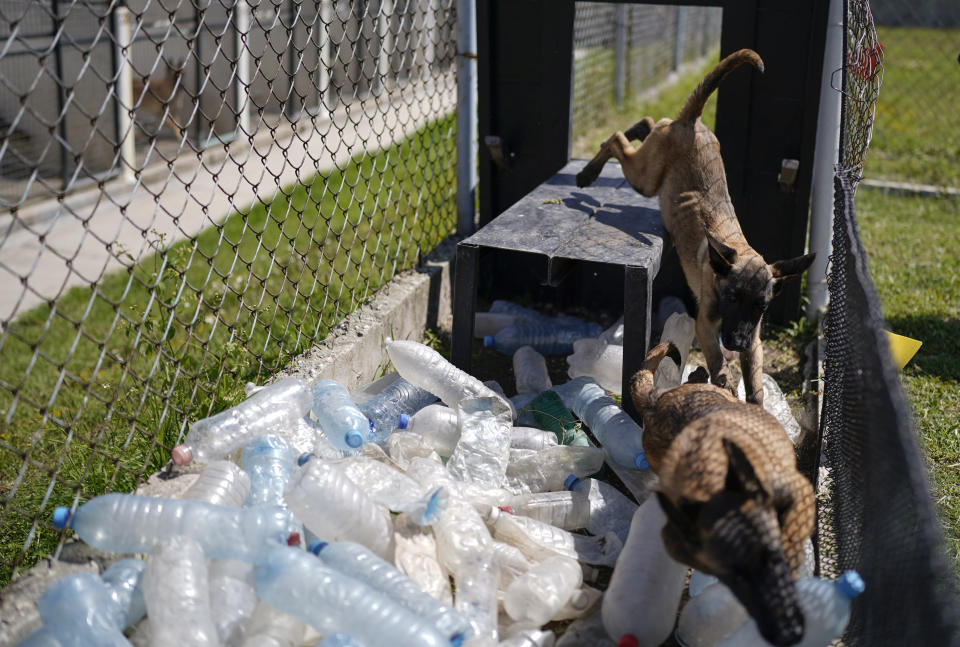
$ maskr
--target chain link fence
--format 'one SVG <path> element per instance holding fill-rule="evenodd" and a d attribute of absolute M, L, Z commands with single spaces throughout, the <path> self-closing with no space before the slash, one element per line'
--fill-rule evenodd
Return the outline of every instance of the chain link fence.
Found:
<path fill-rule="evenodd" d="M 240 401 L 246 381 L 262 381 L 313 343 L 396 273 L 412 266 L 455 228 L 456 6 L 454 0 L 5 0 L 0 6 L 0 344 L 0 584 L 57 546 L 60 535 L 49 522 L 50 510 L 111 490 L 129 490 L 159 467 L 190 422 Z"/>
<path fill-rule="evenodd" d="M 687 64 L 698 61 L 719 50 L 723 9 L 714 7 L 691 7 L 577 2 L 576 7 L 574 47 L 573 132 L 575 138 L 614 107 L 650 94 Z"/>
<path fill-rule="evenodd" d="M 956 109 L 960 102 L 960 5 L 956 0 L 919 0 L 915 2 L 901 2 L 897 0 L 875 0 L 871 3 L 878 39 L 877 50 L 866 55 L 875 57 L 882 51 L 884 63 L 883 89 L 877 105 L 877 116 L 871 154 L 865 165 L 866 177 L 871 180 L 895 181 L 960 189 L 960 112 Z"/>
<path fill-rule="evenodd" d="M 845 21 L 846 64 L 834 81 L 843 93 L 839 164 L 836 168 L 832 252 L 828 277 L 829 305 L 826 321 L 818 492 L 818 562 L 820 575 L 832 578 L 849 569 L 856 569 L 866 581 L 866 591 L 855 600 L 843 644 L 851 646 L 960 645 L 960 611 L 952 566 L 947 559 L 926 476 L 926 469 L 899 376 L 891 358 L 880 301 L 868 270 L 868 258 L 859 235 L 853 200 L 874 126 L 875 111 L 887 63 L 880 28 L 874 28 L 869 0 L 848 0 Z"/>

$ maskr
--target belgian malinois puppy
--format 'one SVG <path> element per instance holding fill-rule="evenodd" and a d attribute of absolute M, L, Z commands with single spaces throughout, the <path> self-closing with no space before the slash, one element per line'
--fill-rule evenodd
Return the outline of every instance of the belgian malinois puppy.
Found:
<path fill-rule="evenodd" d="M 664 391 L 654 389 L 653 375 L 662 358 L 669 355 L 677 362 L 680 354 L 670 341 L 655 346 L 631 381 L 631 398 L 644 419 L 643 448 L 652 470 L 659 476 L 658 497 L 668 520 L 661 534 L 666 550 L 674 559 L 718 578 L 730 589 L 755 620 L 764 638 L 775 645 L 792 645 L 802 640 L 804 619 L 798 605 L 794 583 L 803 562 L 804 545 L 814 529 L 815 502 L 812 484 L 797 470 L 793 446 L 781 424 L 760 406 L 742 402 L 724 389 L 705 383 L 689 383 Z"/>
<path fill-rule="evenodd" d="M 801 275 L 814 260 L 814 253 L 769 264 L 746 242 L 728 192 L 718 139 L 699 119 L 707 99 L 725 75 L 746 61 L 763 71 L 763 63 L 756 53 L 745 48 L 723 59 L 697 86 L 675 120 L 663 119 L 656 123 L 648 116 L 624 133 L 616 132 L 577 176 L 578 187 L 591 185 L 611 156 L 620 160 L 625 177 L 638 192 L 648 197 L 658 195 L 663 222 L 675 245 L 687 283 L 699 303 L 695 333 L 703 351 L 712 383 L 735 390 L 717 337 L 729 351 L 739 351 L 748 402 L 762 404 L 762 348 L 760 340 L 760 318 L 785 279 Z M 644 143 L 637 149 L 629 143 L 634 139 Z"/>

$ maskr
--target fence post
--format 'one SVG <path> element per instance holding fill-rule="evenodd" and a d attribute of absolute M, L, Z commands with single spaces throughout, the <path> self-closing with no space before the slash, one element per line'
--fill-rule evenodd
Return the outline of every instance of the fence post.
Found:
<path fill-rule="evenodd" d="M 389 91 L 388 81 L 390 70 L 390 56 L 393 49 L 393 41 L 390 23 L 393 17 L 393 0 L 381 0 L 379 8 L 378 27 L 379 46 L 378 55 L 378 91 L 383 92 Z"/>
<path fill-rule="evenodd" d="M 457 235 L 466 236 L 474 231 L 475 189 L 477 182 L 477 53 L 476 8 L 475 0 L 458 0 L 457 8 L 458 24 L 457 53 Z"/>
<path fill-rule="evenodd" d="M 237 112 L 237 130 L 252 141 L 252 137 L 248 99 L 250 91 L 250 56 L 249 51 L 244 42 L 244 37 L 248 35 L 250 30 L 250 8 L 247 0 L 236 0 L 234 11 L 234 43 L 236 54 L 236 67 L 234 87 L 234 96 Z"/>
<path fill-rule="evenodd" d="M 329 43 L 329 29 L 331 22 L 331 0 L 318 0 L 318 8 L 320 25 L 317 40 L 319 50 L 318 63 L 318 78 L 317 82 L 318 100 L 318 116 L 321 109 L 327 117 L 332 111 L 332 106 L 328 104 L 326 94 L 329 90 L 330 86 L 332 64 Z"/>
<path fill-rule="evenodd" d="M 134 169 L 136 161 L 135 140 L 135 132 L 133 126 L 134 99 L 133 94 L 132 69 L 129 60 L 131 43 L 130 17 L 129 10 L 123 6 L 117 6 L 112 14 L 113 26 L 116 43 L 115 49 L 116 63 L 116 71 L 115 100 L 117 104 L 116 118 L 117 126 L 117 139 L 119 150 L 120 178 L 127 182 L 134 182 L 136 178 Z"/>
<path fill-rule="evenodd" d="M 625 91 L 626 77 L 626 52 L 627 30 L 627 12 L 628 8 L 626 4 L 618 4 L 616 7 L 615 26 L 615 56 L 614 81 L 615 103 L 619 106 L 623 104 Z"/>

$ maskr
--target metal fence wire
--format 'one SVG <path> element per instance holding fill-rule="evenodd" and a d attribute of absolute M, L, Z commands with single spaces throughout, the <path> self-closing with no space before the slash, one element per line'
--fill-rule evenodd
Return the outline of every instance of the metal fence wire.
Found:
<path fill-rule="evenodd" d="M 856 569 L 866 581 L 866 591 L 853 601 L 852 616 L 843 642 L 848 646 L 960 645 L 960 613 L 952 565 L 947 559 L 927 483 L 926 470 L 897 371 L 891 359 L 879 299 L 868 272 L 867 256 L 859 237 L 853 199 L 870 136 L 883 65 L 882 57 L 872 56 L 877 42 L 868 0 L 849 0 L 846 18 L 846 64 L 842 71 L 842 119 L 840 161 L 836 170 L 832 252 L 828 277 L 829 306 L 825 327 L 824 385 L 820 440 L 819 488 L 826 493 L 819 506 L 819 574 L 833 578 L 848 569 Z"/>
<path fill-rule="evenodd" d="M 246 381 L 263 381 L 293 356 L 325 337 L 337 322 L 399 271 L 410 267 L 455 228 L 456 7 L 454 0 L 5 0 L 0 3 L 0 342 L 0 587 L 15 573 L 57 547 L 60 535 L 49 522 L 50 511 L 108 490 L 130 490 L 167 460 L 169 450 L 192 421 L 240 401 Z"/>

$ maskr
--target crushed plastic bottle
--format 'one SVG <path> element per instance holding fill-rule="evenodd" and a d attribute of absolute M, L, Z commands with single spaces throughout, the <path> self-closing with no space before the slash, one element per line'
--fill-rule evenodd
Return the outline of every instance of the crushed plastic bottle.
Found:
<path fill-rule="evenodd" d="M 353 542 L 325 542 L 318 540 L 310 545 L 309 550 L 326 564 L 339 572 L 354 578 L 379 591 L 433 624 L 455 644 L 471 636 L 470 622 L 453 608 L 438 601 L 423 591 L 416 582 L 366 548 Z"/>
<path fill-rule="evenodd" d="M 446 647 L 453 644 L 427 620 L 418 616 L 380 592 L 323 564 L 321 560 L 307 552 L 293 548 L 281 547 L 272 550 L 255 575 L 256 590 L 263 601 L 280 610 L 295 616 L 324 634 L 339 632 L 347 633 L 368 647 Z"/>
<path fill-rule="evenodd" d="M 282 436 L 274 435 L 256 437 L 246 445 L 241 455 L 241 465 L 250 478 L 250 492 L 245 502 L 246 507 L 266 504 L 284 506 L 283 489 L 296 467 L 294 449 Z"/>
<path fill-rule="evenodd" d="M 234 644 L 238 642 L 243 633 L 244 626 L 256 609 L 258 601 L 253 584 L 254 565 L 236 560 L 210 560 L 208 567 L 209 592 L 211 617 L 219 639 L 223 644 Z"/>
<path fill-rule="evenodd" d="M 602 537 L 592 537 L 575 534 L 531 518 L 512 514 L 504 508 L 491 508 L 486 521 L 493 529 L 493 536 L 498 540 L 517 547 L 529 560 L 538 563 L 551 556 L 558 555 L 592 564 L 613 565 L 623 545 L 613 533 Z"/>
<path fill-rule="evenodd" d="M 412 415 L 439 399 L 435 395 L 400 378 L 389 385 L 381 392 L 359 406 L 359 410 L 369 419 L 373 426 L 367 441 L 382 445 L 396 429 L 406 429 Z"/>
<path fill-rule="evenodd" d="M 261 601 L 257 606 L 252 616 L 244 628 L 244 637 L 240 647 L 300 647 L 302 641 L 307 630 L 307 625 L 297 618 L 289 614 L 278 610 L 266 603 Z"/>
<path fill-rule="evenodd" d="M 574 378 L 585 376 L 591 377 L 606 390 L 620 395 L 622 388 L 623 345 L 609 344 L 599 338 L 585 338 L 574 341 L 572 353 L 567 358 L 569 377 Z"/>
<path fill-rule="evenodd" d="M 607 532 L 614 532 L 622 542 L 626 542 L 631 520 L 638 506 L 610 484 L 591 478 L 581 479 L 571 474 L 565 481 L 565 485 L 568 490 L 579 493 L 588 498 L 589 502 L 589 517 L 586 528 L 595 535 L 601 535 Z"/>
<path fill-rule="evenodd" d="M 209 462 L 194 483 L 183 495 L 183 499 L 202 501 L 218 505 L 241 507 L 248 496 L 251 487 L 250 478 L 240 467 L 231 461 L 225 460 Z"/>
<path fill-rule="evenodd" d="M 284 492 L 284 497 L 290 509 L 303 524 L 317 536 L 329 541 L 351 540 L 362 544 L 381 556 L 387 555 L 392 535 L 390 514 L 386 507 L 377 504 L 354 483 L 338 465 L 318 459 L 311 459 L 296 470 L 290 479 Z"/>
<path fill-rule="evenodd" d="M 432 404 L 424 408 L 411 417 L 407 427 L 407 431 L 421 435 L 426 443 L 440 455 L 446 458 L 452 455 L 460 436 L 457 410 L 440 404 Z"/>
<path fill-rule="evenodd" d="M 76 573 L 61 577 L 47 587 L 36 602 L 43 627 L 29 636 L 23 644 L 55 644 L 64 647 L 84 647 L 88 645 L 104 645 L 110 647 L 129 647 L 130 643 L 124 636 L 121 623 L 124 615 L 111 598 L 111 589 L 101 578 L 91 573 Z"/>
<path fill-rule="evenodd" d="M 121 629 L 133 626 L 147 614 L 142 589 L 142 575 L 146 565 L 142 559 L 124 558 L 113 563 L 102 573 L 101 579 L 109 587 L 111 600 L 114 606 L 114 611 L 120 619 L 118 623 Z"/>
<path fill-rule="evenodd" d="M 349 450 L 357 448 L 369 437 L 372 423 L 357 407 L 350 398 L 349 392 L 344 385 L 334 380 L 325 378 L 317 381 L 312 388 L 312 405 L 311 412 L 326 437 L 339 450 Z"/>
<path fill-rule="evenodd" d="M 69 524 L 87 544 L 104 551 L 123 553 L 148 553 L 161 542 L 180 535 L 192 537 L 200 543 L 206 556 L 212 559 L 236 559 L 257 563 L 273 545 L 286 543 L 289 537 L 289 527 L 293 522 L 290 512 L 274 506 L 261 506 L 257 508 L 238 508 L 180 499 L 169 499 L 112 493 L 96 497 L 79 507 L 71 516 L 69 508 L 58 507 L 53 514 L 54 527 L 62 528 Z"/>
<path fill-rule="evenodd" d="M 510 411 L 499 398 L 464 399 L 457 407 L 458 423 L 460 438 L 447 464 L 451 476 L 460 481 L 483 483 L 496 488 L 505 486 L 512 425 Z"/>
<path fill-rule="evenodd" d="M 187 434 L 184 443 L 173 448 L 171 455 L 177 465 L 185 465 L 195 460 L 203 463 L 222 458 L 242 446 L 253 437 L 272 433 L 283 434 L 296 426 L 296 422 L 309 412 L 312 402 L 309 385 L 297 378 L 285 378 L 260 390 L 238 405 L 215 415 L 201 420 L 192 425 Z"/>
<path fill-rule="evenodd" d="M 219 641 L 211 613 L 207 567 L 202 546 L 190 537 L 180 536 L 170 538 L 159 544 L 148 558 L 143 577 L 143 592 L 151 627 L 151 645 L 164 645 L 219 646 Z"/>
<path fill-rule="evenodd" d="M 697 596 L 691 599 L 684 607 L 681 613 L 675 633 L 677 641 L 686 647 L 712 647 L 737 630 L 749 617 L 746 610 L 724 584 L 717 582 L 708 586 Z"/>
<path fill-rule="evenodd" d="M 437 547 L 433 532 L 415 524 L 407 517 L 401 515 L 394 521 L 394 551 L 393 562 L 397 569 L 415 581 L 420 588 L 440 602 L 449 606 L 453 604 L 452 592 L 448 575 L 440 565 L 437 554 Z"/>
<path fill-rule="evenodd" d="M 783 427 L 788 437 L 795 446 L 802 440 L 803 431 L 796 419 L 782 391 L 774 378 L 763 372 L 762 377 L 763 401 L 763 408 L 774 416 Z M 737 392 L 739 399 L 744 400 L 746 395 L 744 382 L 741 377 Z"/>
<path fill-rule="evenodd" d="M 516 393 L 538 393 L 550 388 L 552 384 L 544 356 L 538 352 L 531 346 L 521 346 L 513 355 L 512 361 L 516 384 Z"/>
<path fill-rule="evenodd" d="M 582 572 L 577 560 L 561 556 L 550 556 L 512 582 L 504 593 L 504 607 L 510 617 L 516 621 L 541 626 L 547 623 L 567 602 L 582 583 Z"/>
<path fill-rule="evenodd" d="M 507 480 L 507 487 L 517 494 L 524 493 L 563 490 L 564 482 L 568 475 L 573 474 L 580 478 L 590 476 L 601 469 L 604 459 L 603 451 L 593 447 L 567 446 L 560 445 L 550 447 L 508 465 L 506 474 Z"/>
<path fill-rule="evenodd" d="M 387 442 L 387 449 L 390 459 L 401 469 L 406 470 L 413 459 L 418 458 L 427 458 L 438 462 L 442 461 L 441 457 L 435 450 L 422 436 L 416 433 L 398 431 L 391 435 Z"/>
<path fill-rule="evenodd" d="M 513 497 L 507 502 L 507 506 L 516 514 L 533 518 L 545 523 L 567 530 L 585 529 L 590 519 L 590 501 L 587 496 L 578 492 L 566 491 L 549 491 L 547 492 L 531 493 Z"/>
<path fill-rule="evenodd" d="M 573 345 L 576 340 L 588 337 L 597 337 L 604 331 L 598 324 L 590 322 L 582 325 L 549 323 L 514 325 L 503 329 L 494 335 L 485 337 L 483 341 L 484 346 L 512 356 L 521 346 L 530 346 L 542 355 L 565 355 L 573 352 Z"/>
<path fill-rule="evenodd" d="M 556 434 L 533 427 L 514 426 L 511 430 L 511 448 L 518 449 L 531 449 L 539 451 L 549 447 L 558 445 Z"/>
<path fill-rule="evenodd" d="M 666 552 L 661 539 L 661 531 L 667 519 L 657 499 L 651 496 L 633 515 L 627 541 L 614 568 L 613 575 L 602 602 L 602 619 L 609 635 L 619 642 L 626 635 L 631 635 L 639 647 L 657 647 L 669 637 L 676 621 L 676 612 L 680 602 L 686 578 L 687 567 L 674 561 Z"/>
<path fill-rule="evenodd" d="M 445 506 L 448 496 L 447 490 L 442 486 L 430 489 L 426 489 L 404 473 L 386 463 L 366 457 L 355 457 L 338 463 L 349 479 L 374 501 L 394 512 L 407 514 L 414 523 L 423 526 L 433 525 Z"/>
<path fill-rule="evenodd" d="M 491 550 L 469 554 L 462 562 L 454 577 L 456 590 L 455 608 L 458 614 L 469 623 L 474 638 L 469 641 L 470 645 L 487 640 L 495 644 L 498 633 L 497 627 L 498 607 L 498 586 L 500 579 L 499 563 Z"/>
<path fill-rule="evenodd" d="M 623 345 L 624 327 L 624 317 L 622 314 L 618 320 L 603 332 L 599 337 L 600 341 L 610 345 Z"/>

